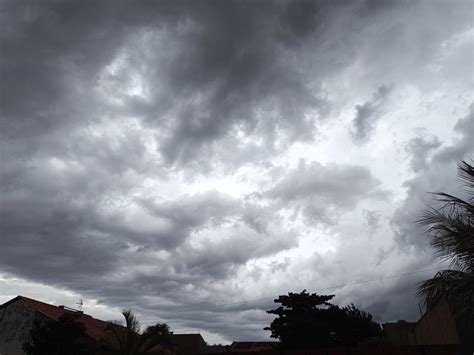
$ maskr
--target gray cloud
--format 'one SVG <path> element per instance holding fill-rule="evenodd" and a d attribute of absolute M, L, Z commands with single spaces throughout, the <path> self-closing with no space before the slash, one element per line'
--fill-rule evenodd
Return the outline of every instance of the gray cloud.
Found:
<path fill-rule="evenodd" d="M 436 149 L 440 147 L 441 143 L 437 137 L 427 137 L 419 136 L 414 138 L 409 141 L 406 147 L 407 152 L 412 156 L 410 164 L 413 171 L 417 172 L 427 167 L 427 161 L 428 155 L 431 151 Z"/>
<path fill-rule="evenodd" d="M 367 141 L 370 135 L 374 129 L 377 121 L 381 116 L 383 112 L 383 105 L 388 96 L 393 88 L 386 86 L 380 86 L 370 100 L 361 105 L 355 105 L 356 115 L 353 121 L 354 130 L 351 133 L 353 140 L 359 143 Z"/>
<path fill-rule="evenodd" d="M 306 219 L 312 223 L 332 224 L 336 222 L 340 213 L 355 207 L 361 199 L 382 198 L 387 194 L 380 187 L 380 181 L 373 177 L 369 169 L 359 166 L 346 166 L 333 164 L 325 166 L 315 162 L 308 164 L 301 160 L 297 168 L 289 172 L 269 190 L 265 193 L 269 198 L 277 200 L 284 206 L 293 206 L 297 212 L 301 210 Z"/>
<path fill-rule="evenodd" d="M 177 246 L 183 242 L 189 235 L 190 231 L 199 231 L 207 228 L 220 226 L 228 221 L 240 211 L 239 201 L 236 201 L 229 196 L 225 196 L 215 191 L 211 191 L 206 193 L 192 196 L 181 196 L 178 200 L 159 202 L 146 199 L 141 202 L 148 211 L 156 218 L 165 221 L 167 226 L 165 233 L 167 237 L 172 238 L 169 242 L 169 246 Z"/>
<path fill-rule="evenodd" d="M 380 182 L 372 176 L 369 169 L 359 166 L 342 166 L 334 164 L 325 166 L 317 162 L 313 162 L 308 164 L 304 161 L 300 161 L 298 167 L 289 173 L 282 179 L 275 184 L 267 193 L 269 197 L 274 198 L 282 199 L 289 202 L 297 200 L 321 196 L 325 202 L 334 204 L 340 207 L 345 206 L 348 208 L 352 207 L 361 196 L 366 194 L 375 192 Z"/>
<path fill-rule="evenodd" d="M 249 260 L 261 257 L 272 255 L 282 250 L 297 246 L 297 240 L 294 235 L 275 231 L 270 235 L 264 235 L 249 231 L 243 230 L 236 230 L 234 235 L 231 235 L 218 241 L 207 242 L 198 248 L 182 249 L 183 254 L 180 260 L 186 260 L 186 268 L 201 275 L 203 274 L 211 276 L 214 278 L 223 278 L 228 277 L 233 268 L 244 264 Z"/>
<path fill-rule="evenodd" d="M 433 202 L 432 197 L 428 192 L 446 192 L 456 195 L 463 194 L 457 175 L 456 163 L 460 160 L 465 159 L 470 160 L 474 155 L 474 147 L 471 143 L 474 139 L 474 104 L 470 105 L 468 114 L 457 121 L 454 130 L 458 137 L 451 145 L 442 146 L 435 151 L 431 159 L 426 163 L 422 157 L 420 165 L 420 154 L 425 155 L 426 148 L 433 149 L 439 145 L 435 139 L 430 143 L 418 138 L 413 139 L 408 143 L 407 148 L 413 155 L 411 164 L 416 173 L 414 177 L 403 184 L 407 190 L 407 197 L 400 208 L 394 214 L 392 222 L 399 248 L 407 252 L 415 248 L 419 251 L 430 251 L 426 248 L 427 242 L 423 235 L 423 228 L 415 223 L 422 211 Z"/>
<path fill-rule="evenodd" d="M 371 235 L 375 234 L 380 227 L 381 225 L 381 216 L 380 212 L 368 210 L 364 210 L 364 213 L 368 230 L 369 234 L 370 235 Z"/>
<path fill-rule="evenodd" d="M 409 250 L 420 247 L 419 231 L 409 223 L 426 201 L 425 191 L 455 186 L 454 161 L 472 154 L 472 114 L 457 122 L 454 143 L 432 137 L 431 129 L 398 150 L 407 154 L 415 177 L 405 183 L 409 195 L 393 217 L 394 241 L 387 235 L 387 203 L 399 207 L 387 185 L 374 152 L 339 154 L 339 137 L 329 153 L 322 145 L 342 106 L 352 107 L 358 102 L 346 91 L 356 90 L 368 95 L 379 86 L 372 99 L 356 107 L 353 135 L 356 141 L 374 137 L 373 131 L 391 89 L 379 83 L 416 86 L 422 93 L 447 90 L 463 91 L 459 102 L 470 99 L 463 73 L 470 43 L 456 37 L 472 25 L 469 1 L 456 3 L 344 1 L 266 1 L 250 4 L 240 1 L 166 1 L 162 2 L 90 1 L 31 2 L 3 1 L 0 6 L 1 33 L 0 158 L 0 273 L 75 291 L 111 306 L 135 308 L 140 316 L 152 321 L 160 317 L 179 329 L 214 331 L 229 340 L 269 336 L 260 329 L 269 322 L 263 310 L 273 307 L 271 299 L 279 293 L 307 288 L 307 282 L 337 284 L 347 281 L 351 271 L 371 272 L 374 265 L 417 267 L 431 260 L 426 254 L 418 265 L 406 261 Z M 396 317 L 409 286 L 395 283 L 386 304 L 364 303 L 364 292 L 341 290 L 343 301 L 355 299 L 384 317 Z M 314 235 L 315 245 L 330 228 L 328 251 L 308 260 L 298 255 L 301 239 Z M 296 169 L 287 168 L 300 151 L 315 149 L 322 156 L 305 155 Z M 228 303 L 271 293 L 270 300 L 223 305 Z M 381 252 L 360 260 L 370 247 Z M 440 67 L 439 75 L 434 75 L 431 67 Z M 304 163 L 311 160 L 340 163 Z M 452 83 L 448 90 L 440 83 Z M 339 236 L 349 236 L 340 244 Z"/>

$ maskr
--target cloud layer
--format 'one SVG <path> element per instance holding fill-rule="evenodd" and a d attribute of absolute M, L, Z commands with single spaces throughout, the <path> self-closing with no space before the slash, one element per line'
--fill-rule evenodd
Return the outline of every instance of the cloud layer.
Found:
<path fill-rule="evenodd" d="M 130 1 L 1 2 L 2 52 L 0 59 L 2 78 L 0 124 L 1 153 L 0 183 L 0 289 L 4 301 L 19 292 L 56 302 L 77 295 L 90 304 L 90 311 L 109 315 L 121 308 L 133 308 L 144 322 L 167 321 L 176 332 L 202 332 L 210 342 L 267 338 L 262 328 L 272 320 L 265 312 L 278 294 L 302 290 L 336 293 L 338 302 L 353 303 L 370 311 L 381 321 L 418 317 L 413 285 L 430 272 L 359 285 L 334 287 L 365 280 L 434 267 L 436 263 L 413 219 L 430 201 L 426 191 L 456 192 L 456 160 L 472 158 L 474 83 L 472 64 L 473 33 L 470 2 L 297 1 L 240 2 L 236 1 L 163 1 L 138 4 Z"/>

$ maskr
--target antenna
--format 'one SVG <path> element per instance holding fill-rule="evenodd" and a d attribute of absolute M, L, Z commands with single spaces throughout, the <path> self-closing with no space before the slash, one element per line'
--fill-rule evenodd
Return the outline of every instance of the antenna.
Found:
<path fill-rule="evenodd" d="M 80 301 L 75 304 L 78 305 L 79 311 L 81 311 L 82 313 L 83 301 L 81 297 L 79 300 Z"/>

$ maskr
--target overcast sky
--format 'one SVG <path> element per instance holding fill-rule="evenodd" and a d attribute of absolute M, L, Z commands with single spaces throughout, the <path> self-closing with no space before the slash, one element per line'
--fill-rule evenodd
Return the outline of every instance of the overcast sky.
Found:
<path fill-rule="evenodd" d="M 270 333 L 262 330 L 273 318 L 264 312 L 273 307 L 273 298 L 290 291 L 335 293 L 338 305 L 351 303 L 372 313 L 378 321 L 415 320 L 419 315 L 415 291 L 417 282 L 434 274 L 441 263 L 434 258 L 419 227 L 413 222 L 431 200 L 428 190 L 459 193 L 461 184 L 456 177 L 456 161 L 474 158 L 474 1 L 228 1 L 11 1 L 0 1 L 1 45 L 0 304 L 20 294 L 48 302 L 73 306 L 82 297 L 85 312 L 103 319 L 120 319 L 120 309 L 131 308 L 143 323 L 167 322 L 175 332 L 200 332 L 209 343 L 267 339 Z M 329 288 L 380 277 L 381 281 Z M 388 276 L 430 269 L 397 278 Z"/>

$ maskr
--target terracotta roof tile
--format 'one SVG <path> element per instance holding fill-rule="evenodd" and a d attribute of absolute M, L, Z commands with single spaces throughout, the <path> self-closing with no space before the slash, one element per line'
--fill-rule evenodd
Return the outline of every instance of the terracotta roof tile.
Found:
<path fill-rule="evenodd" d="M 108 332 L 106 327 L 109 327 L 111 323 L 96 319 L 88 315 L 81 312 L 58 306 L 56 306 L 45 303 L 32 299 L 22 296 L 18 297 L 23 300 L 36 310 L 44 315 L 49 318 L 56 321 L 63 315 L 67 313 L 72 313 L 79 314 L 78 321 L 82 322 L 85 326 L 86 330 L 86 335 L 96 340 L 99 340 L 106 337 Z"/>

